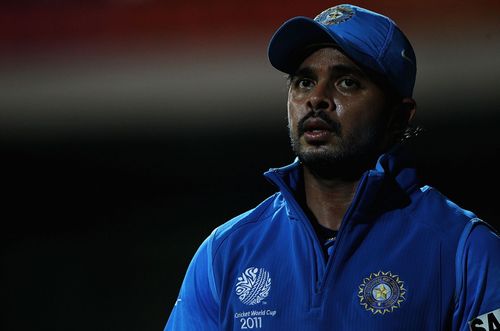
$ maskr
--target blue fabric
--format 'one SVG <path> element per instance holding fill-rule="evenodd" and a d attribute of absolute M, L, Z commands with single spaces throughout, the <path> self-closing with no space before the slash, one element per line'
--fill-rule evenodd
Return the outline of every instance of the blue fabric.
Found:
<path fill-rule="evenodd" d="M 271 63 L 275 68 L 289 74 L 294 74 L 303 58 L 304 52 L 310 45 L 326 43 L 335 43 L 354 61 L 363 67 L 367 67 L 386 76 L 394 88 L 403 96 L 408 97 L 412 96 L 416 74 L 416 58 L 413 48 L 405 35 L 390 18 L 369 10 L 356 6 L 345 4 L 330 8 L 322 12 L 314 19 L 301 16 L 295 17 L 287 21 L 276 31 L 271 40 L 268 49 L 268 56 Z"/>
<path fill-rule="evenodd" d="M 333 248 L 333 254 L 325 261 L 320 243 L 304 213 L 293 196 L 302 170 L 297 161 L 287 167 L 271 170 L 265 174 L 280 190 L 255 208 L 218 227 L 199 248 L 188 269 L 176 303 L 164 331 L 237 330 L 310 331 L 333 330 L 406 330 L 469 330 L 468 322 L 479 316 L 500 308 L 500 239 L 491 228 L 470 212 L 462 209 L 431 187 L 418 185 L 414 169 L 406 167 L 400 156 L 388 154 L 381 157 L 375 169 L 365 173 L 343 221 Z"/>

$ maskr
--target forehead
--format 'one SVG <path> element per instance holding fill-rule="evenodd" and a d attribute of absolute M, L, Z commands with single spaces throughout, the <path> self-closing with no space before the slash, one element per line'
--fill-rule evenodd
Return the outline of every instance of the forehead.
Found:
<path fill-rule="evenodd" d="M 329 70 L 337 68 L 350 69 L 357 72 L 361 74 L 365 74 L 365 71 L 347 56 L 343 52 L 337 48 L 331 47 L 326 47 L 315 50 L 309 55 L 305 58 L 299 66 L 297 71 L 300 71 L 305 68 L 316 71 L 321 70 Z"/>

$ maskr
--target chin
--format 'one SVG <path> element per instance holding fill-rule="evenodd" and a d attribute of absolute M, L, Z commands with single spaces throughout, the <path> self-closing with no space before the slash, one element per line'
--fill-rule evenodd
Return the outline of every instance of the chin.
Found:
<path fill-rule="evenodd" d="M 314 174 L 322 178 L 331 178 L 358 179 L 366 171 L 374 167 L 378 156 L 367 151 L 355 150 L 349 150 L 345 151 L 338 147 L 334 148 L 330 146 L 301 146 L 296 154 L 303 165 L 309 169 Z"/>

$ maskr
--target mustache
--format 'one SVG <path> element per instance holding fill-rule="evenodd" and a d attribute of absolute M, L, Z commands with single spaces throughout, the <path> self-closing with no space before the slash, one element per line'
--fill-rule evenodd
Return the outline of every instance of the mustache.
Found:
<path fill-rule="evenodd" d="M 331 119 L 324 111 L 320 110 L 321 111 L 312 111 L 310 112 L 299 121 L 297 125 L 298 129 L 299 136 L 303 135 L 306 132 L 305 127 L 305 123 L 308 119 L 313 118 L 318 118 L 320 119 L 328 125 L 330 131 L 338 135 L 340 135 L 341 131 L 341 125 L 337 122 Z"/>

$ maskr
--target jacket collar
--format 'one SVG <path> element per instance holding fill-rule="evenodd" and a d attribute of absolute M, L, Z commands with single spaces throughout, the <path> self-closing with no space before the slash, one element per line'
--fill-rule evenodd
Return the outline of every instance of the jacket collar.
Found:
<path fill-rule="evenodd" d="M 360 212 L 374 212 L 374 206 L 379 211 L 401 207 L 409 202 L 409 193 L 416 188 L 418 183 L 411 153 L 402 145 L 397 145 L 388 152 L 383 154 L 379 157 L 375 167 L 365 172 L 356 193 L 358 207 L 356 209 Z M 296 158 L 292 164 L 279 168 L 272 168 L 264 174 L 266 178 L 276 185 L 282 193 L 286 200 L 291 198 L 295 200 L 301 187 L 302 173 L 302 163 Z"/>

